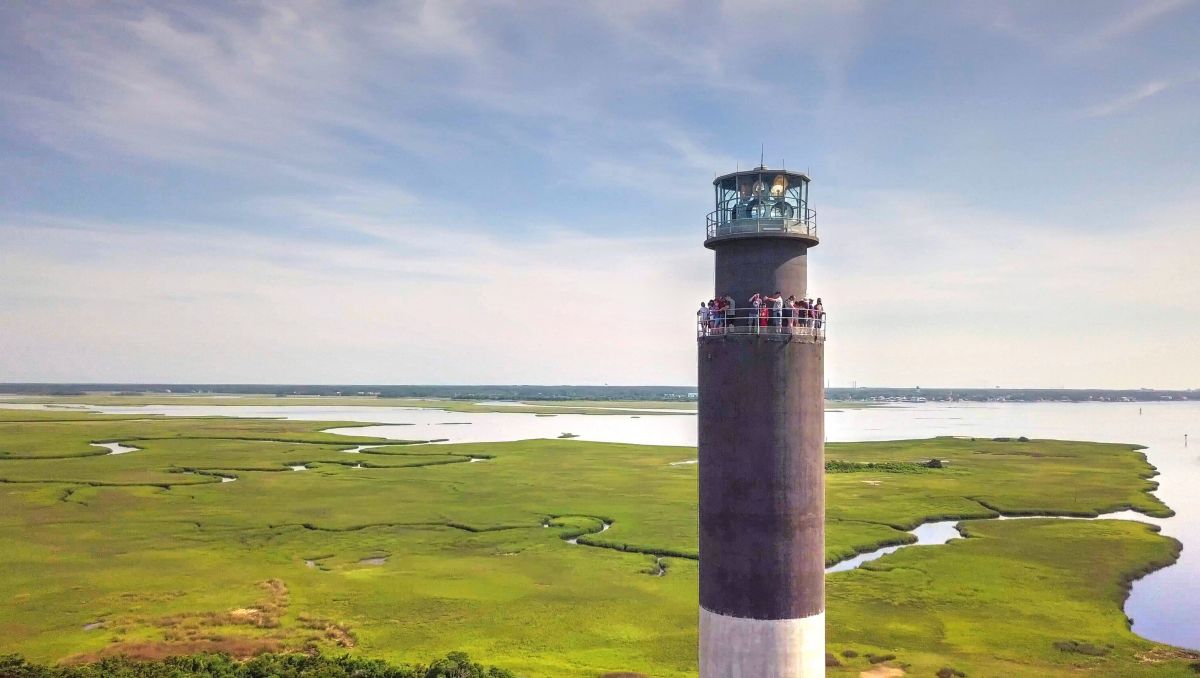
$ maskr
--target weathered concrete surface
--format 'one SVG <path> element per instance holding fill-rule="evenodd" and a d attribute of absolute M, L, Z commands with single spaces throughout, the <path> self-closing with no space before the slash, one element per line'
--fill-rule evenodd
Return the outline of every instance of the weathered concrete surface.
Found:
<path fill-rule="evenodd" d="M 739 308 L 744 308 L 750 296 L 757 292 L 766 295 L 780 290 L 785 298 L 790 294 L 800 298 L 806 293 L 807 249 L 805 242 L 792 238 L 760 236 L 713 243 L 716 254 L 716 296 L 732 294 Z"/>
<path fill-rule="evenodd" d="M 699 517 L 701 633 L 701 678 L 811 678 L 824 675 L 824 344 L 772 332 L 769 326 L 763 334 L 730 334 L 698 339 L 699 429 Z M 797 239 L 761 236 L 707 243 L 716 251 L 715 294 L 734 296 L 743 319 L 748 298 L 755 293 L 806 296 L 807 244 Z"/>
<path fill-rule="evenodd" d="M 744 619 L 722 615 L 700 608 L 700 675 L 715 678 L 758 678 L 784 676 L 823 676 L 825 668 L 825 622 L 823 613 L 803 619 L 773 620 Z"/>
<path fill-rule="evenodd" d="M 723 614 L 756 619 L 787 619 L 807 617 L 824 611 L 823 344 L 738 334 L 699 341 L 699 491 L 700 603 L 706 609 Z"/>

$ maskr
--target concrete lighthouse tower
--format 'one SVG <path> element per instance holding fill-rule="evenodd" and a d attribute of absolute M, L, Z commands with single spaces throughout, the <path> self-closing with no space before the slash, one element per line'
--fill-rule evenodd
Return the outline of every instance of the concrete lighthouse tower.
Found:
<path fill-rule="evenodd" d="M 823 354 L 826 319 L 802 307 L 792 313 L 787 298 L 807 298 L 807 251 L 818 244 L 815 215 L 808 202 L 809 178 L 803 174 L 759 167 L 715 179 L 715 210 L 708 216 L 705 246 L 715 252 L 715 298 L 732 297 L 735 307 L 698 324 L 700 678 L 810 678 L 824 675 L 824 571 Z M 760 295 L 765 313 L 754 310 L 752 296 Z M 782 311 L 775 310 L 775 293 L 783 296 Z"/>

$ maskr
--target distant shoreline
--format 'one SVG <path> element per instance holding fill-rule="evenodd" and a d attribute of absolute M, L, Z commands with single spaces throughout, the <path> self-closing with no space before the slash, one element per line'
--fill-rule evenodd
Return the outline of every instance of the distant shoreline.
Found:
<path fill-rule="evenodd" d="M 43 383 L 0 383 L 0 400 L 10 399 L 25 400 L 31 397 L 76 398 L 164 398 L 194 397 L 211 400 L 220 399 L 272 398 L 278 401 L 305 398 L 319 401 L 322 405 L 334 398 L 366 405 L 390 404 L 385 401 L 417 399 L 454 402 L 513 401 L 595 406 L 601 403 L 624 406 L 629 403 L 655 408 L 694 405 L 699 395 L 695 386 L 496 385 L 313 385 L 281 384 Z M 842 403 L 967 402 L 1150 402 L 1200 400 L 1200 389 L 1110 389 L 966 388 L 826 387 L 826 401 Z"/>

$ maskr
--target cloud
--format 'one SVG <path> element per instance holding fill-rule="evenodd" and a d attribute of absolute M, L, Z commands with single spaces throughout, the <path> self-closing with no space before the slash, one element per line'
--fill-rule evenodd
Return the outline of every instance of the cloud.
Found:
<path fill-rule="evenodd" d="M 1164 92 L 1194 83 L 1200 79 L 1200 73 L 1189 76 L 1171 79 L 1158 79 L 1145 83 L 1133 91 L 1118 97 L 1087 108 L 1083 113 L 1088 117 L 1102 117 L 1123 111 Z"/>
<path fill-rule="evenodd" d="M 1133 92 L 1117 98 L 1088 108 L 1085 113 L 1090 117 L 1097 117 L 1110 115 L 1134 105 L 1143 100 L 1154 96 L 1171 87 L 1171 83 L 1159 80 L 1146 83 Z"/>
<path fill-rule="evenodd" d="M 51 218 L 13 218 L 0 225 L 1 298 L 9 331 L 0 340 L 0 382 L 33 379 L 232 381 L 497 382 L 606 382 L 618 374 L 642 383 L 692 382 L 693 296 L 704 286 L 705 270 L 698 242 L 647 237 L 615 240 L 564 231 L 546 231 L 540 239 L 517 243 L 495 236 L 416 224 L 383 224 L 366 215 L 313 209 L 309 214 L 386 236 L 384 243 L 367 246 L 282 240 L 203 227 L 166 229 L 158 225 L 64 222 Z"/>
<path fill-rule="evenodd" d="M 701 247 L 699 228 L 687 237 L 610 237 L 547 224 L 535 237 L 520 238 L 395 217 L 384 196 L 331 196 L 272 204 L 272 210 L 302 224 L 334 226 L 371 236 L 366 242 L 276 238 L 206 225 L 72 221 L 51 217 L 9 217 L 0 224 L 0 308 L 6 309 L 5 326 L 18 328 L 0 337 L 0 382 L 40 379 L 115 381 L 694 383 L 693 306 L 710 293 L 712 255 Z M 1200 377 L 1191 354 L 1200 330 L 1189 321 L 1200 313 L 1200 288 L 1189 253 L 1200 247 L 1200 237 L 1188 226 L 1200 205 L 1186 204 L 1144 213 L 1119 233 L 1084 233 L 983 210 L 950 196 L 871 191 L 824 210 L 823 243 L 810 254 L 810 292 L 824 298 L 832 318 L 827 373 L 834 383 L 993 385 L 1186 386 Z"/>
<path fill-rule="evenodd" d="M 1042 53 L 1077 62 L 1097 57 L 1102 52 L 1129 43 L 1129 39 L 1150 28 L 1168 16 L 1196 6 L 1195 0 L 1149 0 L 1141 2 L 1089 3 L 1086 7 L 1040 3 L 959 3 L 952 11 L 965 17 L 968 21 L 1015 40 Z"/>
<path fill-rule="evenodd" d="M 175 165 L 235 167 L 253 163 L 259 171 L 274 165 L 327 167 L 372 157 L 374 152 L 359 142 L 365 137 L 391 150 L 430 156 L 461 137 L 407 116 L 390 115 L 374 102 L 380 91 L 371 88 L 386 78 L 388 90 L 420 97 L 448 69 L 473 66 L 486 43 L 463 18 L 468 15 L 452 2 L 407 3 L 396 7 L 372 3 L 352 9 L 331 3 L 308 2 L 283 5 L 260 3 L 244 5 L 237 11 L 200 4 L 172 9 L 96 7 L 86 12 L 67 11 L 66 6 L 48 6 L 21 16 L 19 36 L 37 57 L 34 65 L 44 78 L 28 77 L 13 83 L 4 97 L 20 125 L 44 143 L 70 155 L 97 156 L 116 153 Z M 374 72 L 379 59 L 405 61 L 410 68 Z"/>
<path fill-rule="evenodd" d="M 1123 6 L 1120 13 L 990 3 L 898 19 L 885 7 L 855 2 L 547 3 L 413 1 L 346 3 L 307 1 L 294 3 L 29 5 L 0 11 L 0 106 L 6 212 L 0 219 L 0 316 L 0 379 L 243 381 L 694 381 L 691 309 L 711 291 L 711 254 L 699 245 L 713 175 L 756 161 L 758 148 L 815 170 L 824 242 L 812 254 L 812 290 L 825 298 L 834 322 L 828 362 L 832 379 L 868 383 L 1169 385 L 1198 379 L 1188 323 L 1200 294 L 1183 252 L 1194 247 L 1194 117 L 1169 108 L 1195 66 L 1151 46 L 1129 72 L 1109 73 L 1116 46 L 1186 7 L 1181 2 Z M 1137 322 L 1109 321 L 1115 305 Z M 1020 43 L 972 31 L 981 24 Z M 1096 187 L 1121 185 L 1120 201 Z"/>
<path fill-rule="evenodd" d="M 1200 369 L 1189 348 L 1200 340 L 1200 329 L 1190 320 L 1200 315 L 1200 277 L 1194 276 L 1190 252 L 1200 247 L 1200 235 L 1192 226 L 1200 203 L 1180 204 L 1132 215 L 1122 231 L 1083 231 L 979 209 L 948 196 L 885 193 L 854 196 L 853 206 L 827 207 L 822 244 L 811 254 L 810 275 L 824 292 L 831 318 L 828 366 L 833 383 L 912 384 L 1133 387 L 1149 384 L 1189 387 L 1200 380 Z"/>
<path fill-rule="evenodd" d="M 1152 0 L 1130 4 L 1129 10 L 1111 18 L 1096 28 L 1078 36 L 1069 44 L 1074 52 L 1086 52 L 1103 49 L 1133 34 L 1146 28 L 1162 18 L 1185 8 L 1196 6 L 1194 0 Z"/>

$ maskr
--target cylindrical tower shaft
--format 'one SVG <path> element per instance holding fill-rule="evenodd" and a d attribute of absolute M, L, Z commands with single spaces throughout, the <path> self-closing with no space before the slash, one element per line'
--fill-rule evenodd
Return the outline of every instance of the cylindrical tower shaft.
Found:
<path fill-rule="evenodd" d="M 823 332 L 790 328 L 788 316 L 754 328 L 743 309 L 739 321 L 705 334 L 698 341 L 700 542 L 700 678 L 810 678 L 824 675 L 824 439 Z M 757 233 L 742 237 L 712 238 L 705 244 L 716 251 L 716 297 L 731 296 L 742 310 L 753 293 L 806 296 L 806 252 L 816 239 Z"/>

